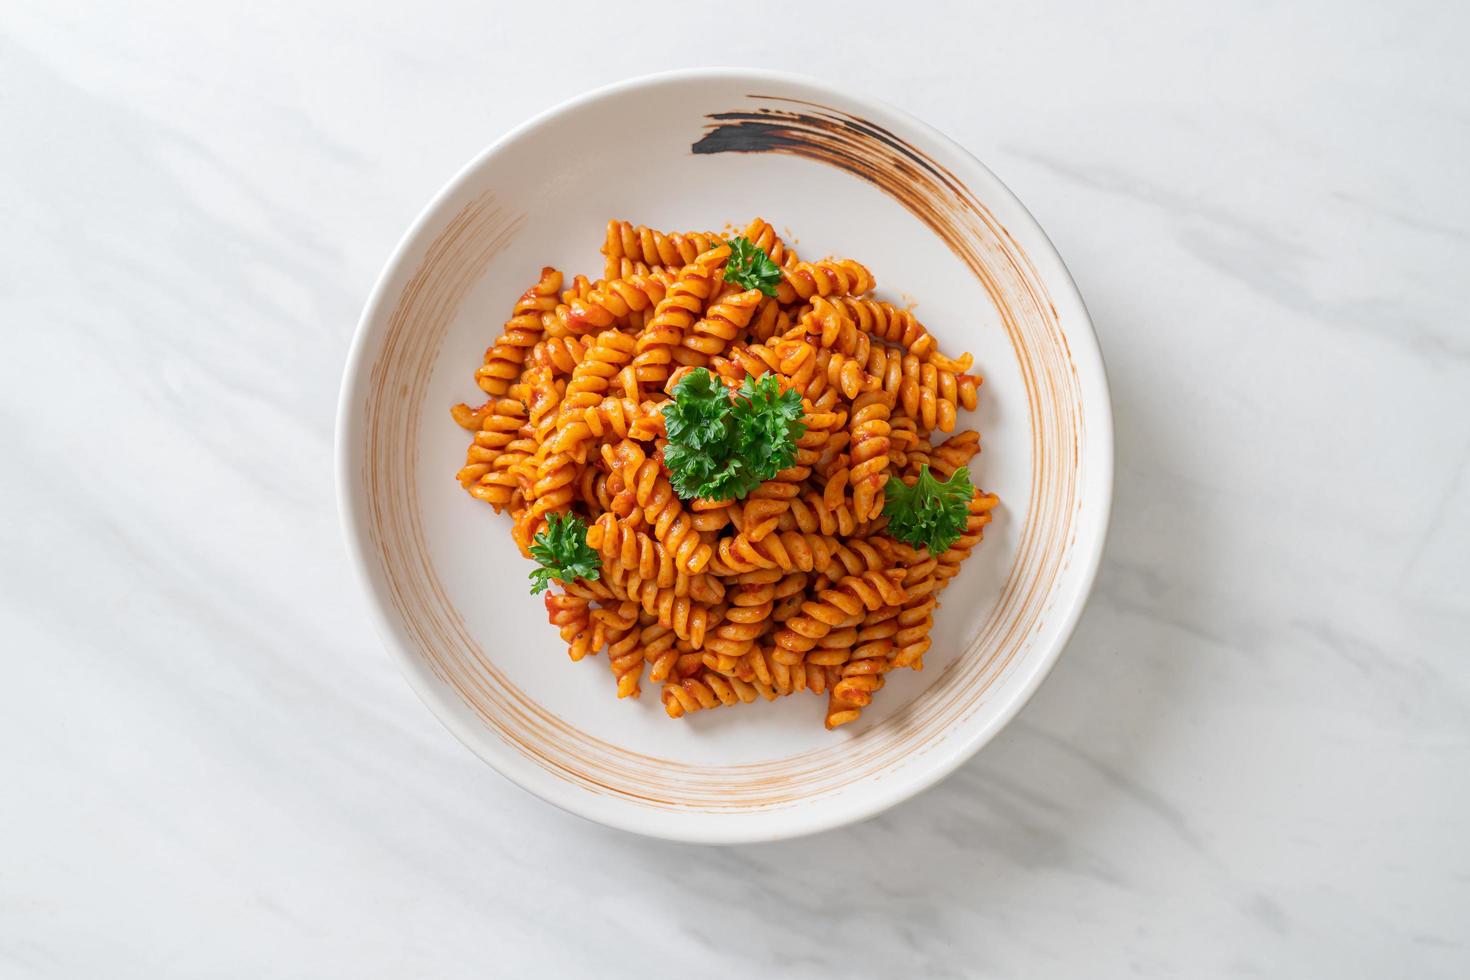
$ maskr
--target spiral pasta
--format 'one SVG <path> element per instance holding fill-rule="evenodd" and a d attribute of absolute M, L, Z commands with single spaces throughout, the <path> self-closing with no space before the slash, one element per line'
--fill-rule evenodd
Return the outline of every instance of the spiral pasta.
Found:
<path fill-rule="evenodd" d="M 721 354 L 746 330 L 764 296 L 757 288 L 725 295 L 710 303 L 704 317 L 697 321 L 681 342 L 683 347 L 706 359 L 711 356 Z M 682 363 L 700 363 L 702 367 L 707 361 L 691 361 L 686 358 Z"/>
<path fill-rule="evenodd" d="M 683 341 L 714 291 L 720 267 L 729 255 L 729 247 L 721 244 L 698 255 L 681 270 L 637 338 L 633 363 L 637 380 L 659 386 L 667 380 L 674 363 L 685 363 L 681 358 L 703 356 L 682 346 Z"/>
<path fill-rule="evenodd" d="M 803 603 L 799 615 L 789 620 L 775 636 L 778 654 L 791 662 L 817 645 L 817 641 L 844 623 L 848 617 L 859 616 L 864 609 L 875 610 L 882 606 L 900 604 L 907 599 L 900 583 L 903 576 L 901 568 L 885 571 L 869 571 L 859 575 L 847 575 Z"/>
<path fill-rule="evenodd" d="M 767 632 L 771 625 L 771 616 L 776 596 L 776 586 L 785 576 L 780 569 L 763 569 L 742 574 L 735 578 L 736 586 L 730 593 L 724 621 L 704 643 L 706 665 L 726 673 L 736 670 L 738 660 L 748 654 L 755 642 Z"/>
<path fill-rule="evenodd" d="M 586 290 L 585 294 L 575 297 L 572 302 L 557 309 L 559 318 L 563 319 L 571 333 L 584 333 L 590 330 L 600 330 L 615 326 L 622 328 L 632 326 L 636 315 L 657 305 L 666 295 L 667 285 L 662 279 L 653 275 L 633 273 L 625 277 L 601 281 Z"/>
<path fill-rule="evenodd" d="M 486 351 L 482 365 L 476 372 L 477 385 L 489 396 L 503 396 L 519 376 L 529 350 L 539 342 L 543 332 L 543 314 L 556 309 L 556 297 L 561 288 L 563 274 L 551 267 L 543 267 L 539 281 L 524 293 L 514 306 L 512 316 L 505 324 L 501 337 Z"/>
<path fill-rule="evenodd" d="M 466 462 L 456 475 L 462 486 L 474 496 L 491 504 L 498 512 L 510 505 L 519 487 L 512 470 L 535 450 L 535 442 L 521 438 L 521 431 L 526 422 L 526 411 L 520 402 L 509 398 L 493 399 L 474 411 L 463 404 L 453 406 L 453 416 L 462 427 L 475 431 L 473 440 L 466 453 Z"/>
<path fill-rule="evenodd" d="M 456 478 L 469 495 L 510 516 L 512 537 L 525 555 L 554 514 L 582 517 L 598 576 L 559 583 L 543 597 L 547 616 L 574 661 L 605 652 L 617 697 L 638 697 L 649 682 L 670 717 L 808 692 L 824 698 L 827 728 L 859 719 L 893 669 L 922 669 L 941 594 L 982 538 L 999 502 L 994 494 L 972 491 L 957 541 L 939 555 L 899 541 L 890 531 L 885 499 L 914 485 L 924 468 L 945 481 L 980 451 L 979 434 L 958 428 L 961 413 L 975 409 L 980 380 L 970 353 L 951 359 L 912 312 L 871 295 L 876 281 L 867 267 L 849 258 L 800 259 L 769 223 L 758 217 L 742 229 L 742 263 L 756 250 L 769 259 L 763 293 L 734 262 L 735 245 L 717 233 L 661 231 L 615 219 L 604 230 L 602 278 L 571 277 L 549 266 L 519 299 L 474 373 L 483 403 L 454 405 L 450 413 L 471 439 Z M 789 465 L 736 500 L 680 499 L 663 461 L 669 434 L 663 411 L 681 378 L 705 367 L 730 387 L 774 374 L 779 389 L 800 393 L 802 427 Z"/>
<path fill-rule="evenodd" d="M 809 299 L 813 296 L 846 295 L 860 295 L 873 289 L 876 284 L 870 272 L 858 262 L 848 259 L 828 259 L 817 262 L 797 262 L 783 270 L 784 279 L 790 284 L 796 295 L 804 299 Z"/>
<path fill-rule="evenodd" d="M 626 260 L 653 268 L 663 267 L 677 270 L 692 262 L 698 255 L 722 244 L 721 237 L 713 233 L 664 233 L 642 226 L 634 226 L 628 222 L 612 220 L 608 223 L 603 253 L 605 260 L 605 277 L 610 279 L 620 275 L 622 262 Z"/>
<path fill-rule="evenodd" d="M 693 574 L 700 572 L 709 562 L 713 549 L 701 536 L 673 490 L 659 463 L 648 458 L 642 447 L 632 439 L 625 439 L 615 447 L 605 444 L 602 448 L 603 458 L 617 484 L 632 495 L 641 511 L 641 519 L 653 528 L 655 537 L 673 554 L 681 570 Z"/>
<path fill-rule="evenodd" d="M 591 623 L 590 602 L 585 598 L 565 592 L 548 593 L 544 601 L 550 623 L 557 628 L 563 641 L 567 643 L 569 655 L 573 661 L 581 660 L 589 652 L 591 645 Z"/>
<path fill-rule="evenodd" d="M 591 615 L 593 629 L 592 646 L 599 650 L 605 645 L 608 651 L 609 663 L 615 677 L 617 697 L 639 696 L 639 686 L 644 666 L 644 659 L 639 645 L 640 631 L 640 613 L 636 604 L 625 602 L 618 605 L 598 607 Z"/>

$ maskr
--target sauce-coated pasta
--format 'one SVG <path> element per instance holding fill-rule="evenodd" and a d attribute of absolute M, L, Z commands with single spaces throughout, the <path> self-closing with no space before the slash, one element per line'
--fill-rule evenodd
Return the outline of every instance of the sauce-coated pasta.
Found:
<path fill-rule="evenodd" d="M 981 538 L 999 500 L 955 476 L 981 449 L 977 432 L 956 429 L 960 412 L 974 409 L 978 384 L 971 354 L 948 358 L 912 312 L 872 297 L 874 275 L 851 258 L 802 261 L 766 221 L 756 219 L 742 235 L 773 264 L 763 290 L 725 280 L 733 243 L 709 232 L 662 232 L 613 220 L 606 229 L 604 279 L 572 278 L 548 267 L 520 298 L 474 376 L 488 399 L 480 407 L 453 406 L 453 418 L 474 435 L 457 478 L 471 495 L 510 517 L 512 536 L 527 557 L 539 531 L 569 513 L 581 517 L 602 569 L 597 579 L 560 582 L 544 597 L 548 616 L 574 660 L 606 651 L 618 697 L 638 697 L 643 681 L 654 683 L 669 717 L 808 691 L 825 697 L 828 729 L 856 720 L 894 668 L 922 669 L 940 593 Z M 804 418 L 792 465 L 737 500 L 680 499 L 663 458 L 668 439 L 662 411 L 682 377 L 704 368 L 729 387 L 774 373 L 781 390 L 799 393 Z M 885 487 L 913 488 L 924 468 L 973 494 L 954 498 L 953 545 L 938 555 L 894 538 L 885 512 Z"/>

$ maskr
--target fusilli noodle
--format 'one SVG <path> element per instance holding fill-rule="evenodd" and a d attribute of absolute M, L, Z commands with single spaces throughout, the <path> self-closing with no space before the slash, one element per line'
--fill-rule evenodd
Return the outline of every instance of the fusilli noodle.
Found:
<path fill-rule="evenodd" d="M 826 697 L 825 724 L 831 729 L 857 719 L 894 669 L 922 669 L 940 595 L 980 540 L 1000 501 L 981 490 L 951 498 L 950 548 L 936 555 L 893 537 L 884 500 L 914 487 L 924 469 L 945 482 L 980 451 L 979 434 L 957 429 L 960 413 L 976 408 L 973 356 L 947 357 L 912 312 L 871 296 L 876 281 L 866 266 L 845 257 L 803 262 L 764 219 L 755 219 L 734 243 L 715 233 L 660 231 L 618 220 L 606 227 L 602 279 L 571 278 L 548 266 L 520 299 L 474 375 L 485 403 L 453 406 L 452 416 L 473 437 L 456 477 L 467 492 L 512 517 L 512 536 L 527 556 L 539 533 L 569 512 L 585 521 L 587 545 L 601 564 L 596 578 L 558 582 L 544 598 L 547 615 L 574 661 L 606 650 L 618 697 L 638 697 L 644 680 L 659 686 L 659 700 L 670 717 L 807 691 Z M 789 466 L 736 500 L 680 499 L 663 458 L 670 432 L 663 411 L 680 379 L 704 367 L 730 388 L 774 374 L 780 389 L 800 394 L 802 425 Z M 735 245 L 764 262 L 770 281 L 751 289 L 732 256 Z"/>

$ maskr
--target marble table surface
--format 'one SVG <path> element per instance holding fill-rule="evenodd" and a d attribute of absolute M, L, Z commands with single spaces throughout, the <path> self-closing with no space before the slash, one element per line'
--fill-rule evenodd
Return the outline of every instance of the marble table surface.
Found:
<path fill-rule="evenodd" d="M 1470 976 L 1470 112 L 1464 4 L 949 3 L 651 5 L 337 2 L 76 3 L 12 0 L 0 12 L 0 315 L 6 347 L 0 363 L 0 977 L 1119 976 Z M 470 755 L 419 703 L 379 644 L 349 574 L 333 499 L 332 426 L 343 358 L 363 299 L 399 234 L 439 185 L 481 147 L 527 116 L 594 86 L 656 69 L 737 63 L 809 72 L 890 100 L 956 137 L 1014 188 L 1058 244 L 1094 314 L 1114 390 L 1118 455 L 1113 530 L 1094 596 L 1069 650 L 1039 695 L 1002 736 L 942 785 L 867 823 L 792 843 L 715 849 L 661 843 L 594 826 L 531 798 Z"/>

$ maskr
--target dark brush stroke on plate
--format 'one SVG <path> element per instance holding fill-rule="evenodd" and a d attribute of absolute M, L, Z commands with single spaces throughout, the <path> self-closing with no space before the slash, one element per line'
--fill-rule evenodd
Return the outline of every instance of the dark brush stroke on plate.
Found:
<path fill-rule="evenodd" d="M 765 108 L 753 111 L 733 111 L 707 114 L 717 124 L 690 148 L 694 154 L 701 155 L 730 152 L 749 153 L 778 152 L 801 156 L 834 164 L 884 187 L 872 159 L 859 154 L 862 149 L 872 150 L 871 141 L 876 141 L 890 148 L 939 179 L 947 181 L 948 175 L 921 153 L 890 131 L 867 120 L 812 103 L 798 103 L 810 106 L 818 112 Z M 886 162 L 900 170 L 904 169 L 903 162 L 891 158 Z M 769 96 L 750 95 L 754 99 L 774 99 Z"/>

